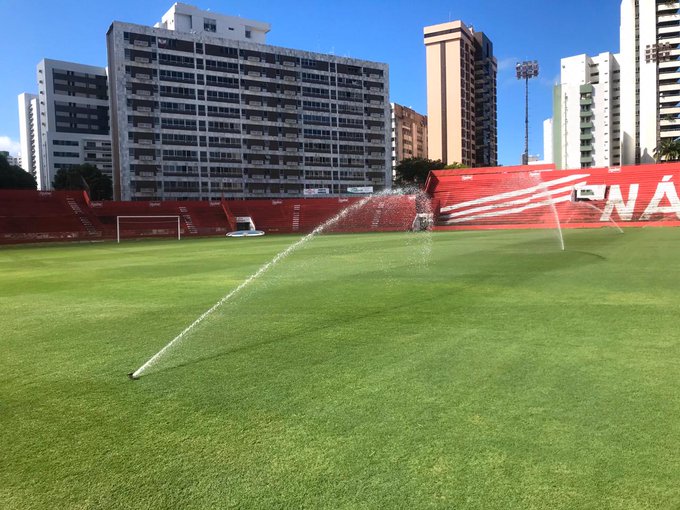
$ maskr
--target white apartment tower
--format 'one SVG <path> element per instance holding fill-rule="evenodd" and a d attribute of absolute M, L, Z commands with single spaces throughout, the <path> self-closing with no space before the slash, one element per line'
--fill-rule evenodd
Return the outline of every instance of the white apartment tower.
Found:
<path fill-rule="evenodd" d="M 595 57 L 580 55 L 562 59 L 560 84 L 555 87 L 553 110 L 554 114 L 552 126 L 555 142 L 552 156 L 557 168 L 581 168 L 611 166 L 621 165 L 620 140 L 620 73 L 617 54 L 603 53 Z"/>
<path fill-rule="evenodd" d="M 654 163 L 654 151 L 660 141 L 666 138 L 674 139 L 680 136 L 680 62 L 678 58 L 680 54 L 680 2 L 665 0 L 623 0 L 621 4 L 620 56 L 622 79 L 621 95 L 622 103 L 622 148 L 623 158 L 626 163 Z"/>
<path fill-rule="evenodd" d="M 220 14 L 177 3 L 152 27 L 114 21 L 107 34 L 108 58 L 111 93 L 115 198 L 125 200 L 204 200 L 292 196 L 315 192 L 334 195 L 347 193 L 349 187 L 368 186 L 378 190 L 391 186 L 388 68 L 385 64 L 277 47 L 265 43 L 270 24 Z"/>
<path fill-rule="evenodd" d="M 38 96 L 34 94 L 22 93 L 18 97 L 21 157 L 22 168 L 32 174 L 36 179 L 38 185 L 38 189 L 45 189 L 44 184 L 47 177 L 42 173 L 40 164 L 41 158 L 40 152 L 42 144 L 41 140 L 40 117 L 40 108 Z"/>
<path fill-rule="evenodd" d="M 195 33 L 202 32 L 211 33 L 218 36 L 236 40 L 247 41 L 266 45 L 266 34 L 270 31 L 271 27 L 270 23 L 248 20 L 238 17 L 225 15 L 202 10 L 194 6 L 176 2 L 162 17 L 161 21 L 155 24 L 154 27 L 179 32 Z"/>
<path fill-rule="evenodd" d="M 662 140 L 680 138 L 680 2 L 671 0 L 621 0 L 620 54 L 603 53 L 593 58 L 582 55 L 562 60 L 561 84 L 555 88 L 553 143 L 556 168 L 571 168 L 581 166 L 611 166 L 655 163 L 655 150 Z M 574 149 L 576 129 L 582 130 L 578 152 Z M 575 113 L 577 85 L 579 89 L 578 120 Z M 603 99 L 608 99 L 609 107 L 605 112 Z"/>
<path fill-rule="evenodd" d="M 50 189 L 54 176 L 58 170 L 75 165 L 88 163 L 94 165 L 107 175 L 112 176 L 111 145 L 107 75 L 105 68 L 47 59 L 43 59 L 38 65 L 37 74 L 39 91 L 37 109 L 32 109 L 32 113 L 39 112 L 39 130 L 30 134 L 28 121 L 21 125 L 22 133 L 21 137 L 32 140 L 31 145 L 38 146 L 39 188 L 45 190 Z M 20 120 L 25 107 L 20 96 Z"/>

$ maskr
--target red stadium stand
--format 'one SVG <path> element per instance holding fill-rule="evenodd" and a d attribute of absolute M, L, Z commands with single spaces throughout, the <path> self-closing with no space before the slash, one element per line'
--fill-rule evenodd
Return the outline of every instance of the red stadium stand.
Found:
<path fill-rule="evenodd" d="M 103 238 L 103 229 L 96 216 L 92 214 L 87 204 L 86 197 L 83 192 L 45 192 L 10 190 L 1 190 L 0 195 L 0 242 L 8 244 L 13 243 L 67 240 L 94 240 Z"/>
<path fill-rule="evenodd" d="M 229 202 L 229 206 L 236 216 L 250 216 L 258 229 L 273 233 L 309 233 L 341 212 L 349 207 L 349 212 L 335 224 L 329 225 L 326 231 L 337 232 L 403 231 L 411 228 L 416 212 L 416 201 L 414 195 L 388 195 L 363 198 L 312 198 L 239 201 Z"/>
<path fill-rule="evenodd" d="M 130 219 L 121 225 L 121 237 L 125 238 L 144 237 L 155 237 L 172 236 L 177 234 L 176 222 L 170 218 L 153 218 L 160 216 L 179 216 L 181 236 L 200 236 L 223 235 L 230 230 L 230 223 L 221 202 L 177 201 L 123 202 L 103 201 L 91 203 L 91 209 L 104 226 L 107 237 L 115 237 L 117 220 L 118 216 L 136 216 L 134 220 Z"/>
<path fill-rule="evenodd" d="M 0 243 L 36 242 L 40 241 L 116 239 L 118 217 L 135 217 L 120 219 L 121 238 L 168 237 L 177 236 L 177 217 L 179 217 L 181 236 L 204 236 L 223 235 L 235 229 L 239 217 L 251 217 L 257 229 L 270 233 L 308 233 L 346 209 L 351 210 L 327 228 L 327 232 L 402 231 L 410 229 L 418 208 L 417 201 L 413 195 L 393 195 L 366 197 L 328 198 L 302 198 L 259 200 L 238 200 L 214 202 L 184 201 L 126 202 L 104 201 L 90 201 L 85 193 L 57 191 L 48 192 L 0 190 Z"/>
<path fill-rule="evenodd" d="M 432 196 L 437 230 L 461 230 L 499 228 L 537 228 L 554 227 L 559 218 L 560 226 L 569 228 L 600 227 L 616 222 L 622 226 L 641 226 L 649 224 L 672 226 L 680 225 L 680 204 L 676 184 L 680 179 L 680 162 L 663 164 L 605 168 L 588 168 L 573 170 L 555 170 L 552 165 L 441 170 L 431 172 L 426 185 L 427 192 Z M 575 189 L 602 186 L 606 195 L 600 199 L 582 201 L 576 200 Z"/>
<path fill-rule="evenodd" d="M 90 202 L 85 192 L 49 192 L 0 190 L 0 243 L 13 243 L 70 240 L 90 241 L 116 238 L 117 217 L 138 216 L 123 223 L 121 236 L 129 238 L 167 236 L 176 236 L 178 216 L 182 236 L 204 236 L 223 235 L 236 229 L 239 218 L 250 217 L 258 229 L 270 233 L 308 233 L 347 209 L 338 220 L 325 229 L 330 232 L 404 231 L 410 229 L 417 214 L 429 209 L 413 195 L 398 195 L 334 198 L 294 198 L 262 200 L 135 202 Z M 563 228 L 600 227 L 616 222 L 623 226 L 640 226 L 647 225 L 680 226 L 680 200 L 676 183 L 680 180 L 680 162 L 653 165 L 567 170 L 556 170 L 552 165 L 440 170 L 431 172 L 426 184 L 437 229 L 552 228 L 558 220 Z M 604 196 L 588 201 L 576 200 L 576 191 L 585 188 L 603 189 Z M 172 218 L 152 218 L 165 215 Z"/>
<path fill-rule="evenodd" d="M 116 231 L 116 218 L 120 216 L 136 216 L 135 221 L 125 222 L 123 237 L 159 237 L 177 234 L 176 222 L 168 218 L 154 218 L 154 216 L 179 216 L 182 236 L 200 236 L 223 235 L 229 231 L 230 227 L 227 215 L 220 202 L 183 202 L 179 201 L 157 202 L 121 202 L 106 201 L 91 203 L 92 209 L 106 229 L 107 237 L 115 237 Z"/>

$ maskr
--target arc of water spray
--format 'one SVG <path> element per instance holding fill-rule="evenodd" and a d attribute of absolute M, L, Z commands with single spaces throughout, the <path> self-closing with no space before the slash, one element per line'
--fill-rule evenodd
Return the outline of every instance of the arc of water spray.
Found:
<path fill-rule="evenodd" d="M 541 179 L 540 185 L 545 191 L 547 196 L 547 200 L 553 212 L 557 227 L 560 245 L 563 252 L 565 250 L 565 246 L 559 216 L 552 195 L 550 191 Z"/>
<path fill-rule="evenodd" d="M 149 368 L 158 362 L 173 346 L 177 344 L 192 330 L 221 306 L 239 292 L 251 282 L 259 277 L 269 269 L 312 238 L 329 227 L 335 224 L 352 212 L 363 207 L 369 200 L 381 194 L 376 195 L 368 196 L 341 211 L 332 218 L 317 227 L 311 232 L 275 256 L 272 260 L 261 267 L 238 286 L 222 298 L 214 305 L 200 316 L 147 361 L 143 365 L 133 372 L 127 375 L 132 379 L 137 379 Z M 397 194 L 388 190 L 387 192 L 381 193 L 385 195 L 390 193 Z"/>
<path fill-rule="evenodd" d="M 603 210 L 587 201 L 580 201 L 576 203 L 585 205 L 590 207 L 603 214 L 605 214 Z M 619 232 L 619 233 L 623 234 L 624 232 L 615 220 L 614 220 L 610 215 L 609 220 Z"/>

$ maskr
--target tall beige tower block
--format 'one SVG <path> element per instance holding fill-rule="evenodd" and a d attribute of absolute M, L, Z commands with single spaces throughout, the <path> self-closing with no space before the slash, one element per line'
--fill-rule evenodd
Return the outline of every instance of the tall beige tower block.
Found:
<path fill-rule="evenodd" d="M 426 50 L 428 126 L 428 155 L 430 159 L 440 159 L 448 164 L 461 163 L 470 166 L 497 166 L 496 83 L 497 62 L 494 57 L 491 42 L 482 32 L 476 33 L 460 20 L 424 27 L 424 41 Z"/>

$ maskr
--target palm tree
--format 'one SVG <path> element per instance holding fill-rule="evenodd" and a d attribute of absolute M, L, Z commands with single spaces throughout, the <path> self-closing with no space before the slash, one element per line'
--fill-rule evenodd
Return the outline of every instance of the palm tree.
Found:
<path fill-rule="evenodd" d="M 657 162 L 662 161 L 676 161 L 680 160 L 680 139 L 663 139 L 656 148 L 654 152 L 655 158 Z"/>

